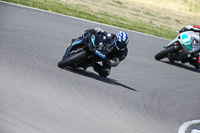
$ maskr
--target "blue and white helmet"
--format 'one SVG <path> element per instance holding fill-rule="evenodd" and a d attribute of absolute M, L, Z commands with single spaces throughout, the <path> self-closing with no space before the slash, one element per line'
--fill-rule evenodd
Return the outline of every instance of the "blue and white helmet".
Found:
<path fill-rule="evenodd" d="M 125 32 L 120 31 L 117 35 L 117 37 L 115 41 L 115 45 L 118 50 L 123 50 L 127 47 L 129 40 L 127 33 Z"/>

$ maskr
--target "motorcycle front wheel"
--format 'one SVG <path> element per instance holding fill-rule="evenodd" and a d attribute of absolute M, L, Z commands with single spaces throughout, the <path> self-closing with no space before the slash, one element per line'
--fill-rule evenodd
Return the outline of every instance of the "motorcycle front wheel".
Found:
<path fill-rule="evenodd" d="M 68 57 L 67 57 L 61 61 L 59 62 L 58 63 L 58 67 L 62 68 L 68 66 L 73 66 L 73 65 L 77 63 L 75 62 L 82 60 L 80 59 L 84 59 L 87 55 L 87 51 L 85 50 L 83 50 L 75 54 Z"/>
<path fill-rule="evenodd" d="M 175 46 L 171 46 L 173 47 L 169 47 L 161 51 L 155 55 L 155 59 L 158 60 L 162 59 L 168 56 L 168 53 L 173 53 L 175 50 L 176 52 L 176 50 Z"/>

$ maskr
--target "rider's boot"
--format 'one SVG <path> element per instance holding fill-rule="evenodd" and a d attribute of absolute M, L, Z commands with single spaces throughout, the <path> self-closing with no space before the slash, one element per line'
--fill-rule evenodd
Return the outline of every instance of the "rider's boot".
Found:
<path fill-rule="evenodd" d="M 106 78 L 110 73 L 110 69 L 100 65 L 101 64 L 95 63 L 93 65 L 94 72 L 95 71 L 101 76 Z"/>
<path fill-rule="evenodd" d="M 100 71 L 99 75 L 106 78 L 110 73 L 110 69 L 108 68 L 103 68 L 101 72 Z"/>

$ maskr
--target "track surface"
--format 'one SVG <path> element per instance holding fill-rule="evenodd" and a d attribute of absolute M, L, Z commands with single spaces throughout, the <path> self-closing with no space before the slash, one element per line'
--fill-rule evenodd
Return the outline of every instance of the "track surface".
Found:
<path fill-rule="evenodd" d="M 200 109 L 200 80 L 199 71 L 188 65 L 175 64 L 171 64 L 166 60 L 159 62 L 154 60 L 154 55 L 161 50 L 163 46 L 167 44 L 169 40 L 129 31 L 128 32 L 130 39 L 128 57 L 117 68 L 113 68 L 110 76 L 107 79 L 99 77 L 90 67 L 86 72 L 81 69 L 64 70 L 57 67 L 57 62 L 61 59 L 70 40 L 82 34 L 86 28 L 100 27 L 110 32 L 116 33 L 121 29 L 93 23 L 72 18 L 39 11 L 0 2 L 0 132 L 3 133 L 98 133 L 177 133 L 178 129 L 183 122 L 191 120 L 199 119 Z"/>

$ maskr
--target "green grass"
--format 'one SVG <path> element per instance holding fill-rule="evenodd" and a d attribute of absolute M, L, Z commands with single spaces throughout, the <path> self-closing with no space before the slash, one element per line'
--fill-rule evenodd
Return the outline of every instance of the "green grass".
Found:
<path fill-rule="evenodd" d="M 148 22 L 142 22 L 138 20 L 129 20 L 129 19 L 114 15 L 110 13 L 99 11 L 95 11 L 90 9 L 85 6 L 81 5 L 81 6 L 74 4 L 68 4 L 60 1 L 52 0 L 2 0 L 5 1 L 15 3 L 32 7 L 47 10 L 54 12 L 72 16 L 98 22 L 107 24 L 120 27 L 127 29 L 145 33 L 150 34 L 161 37 L 172 39 L 177 36 L 177 34 L 174 29 L 172 29 L 164 27 L 154 25 L 151 20 Z M 121 2 L 117 0 L 113 0 L 116 4 L 120 5 L 122 4 Z M 152 14 L 147 12 L 146 11 L 146 15 L 151 16 L 152 16 Z M 87 10 L 84 9 L 89 9 Z M 92 27 L 87 27 L 90 28 Z"/>

